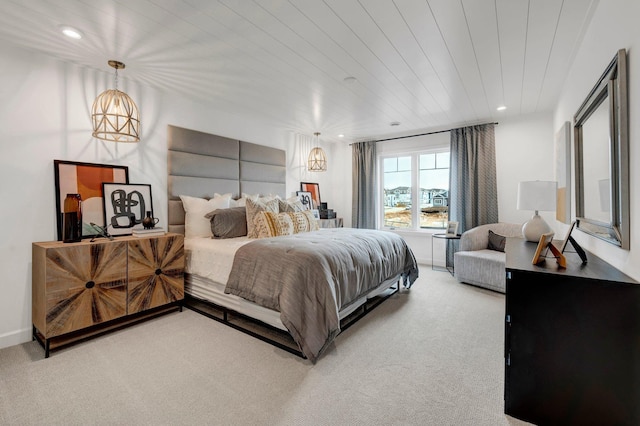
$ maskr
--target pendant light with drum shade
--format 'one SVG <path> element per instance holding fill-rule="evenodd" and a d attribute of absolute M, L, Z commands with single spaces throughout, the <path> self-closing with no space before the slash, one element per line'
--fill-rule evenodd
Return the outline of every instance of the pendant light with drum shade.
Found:
<path fill-rule="evenodd" d="M 138 109 L 134 101 L 125 93 L 118 90 L 118 69 L 125 69 L 125 64 L 111 59 L 108 64 L 115 69 L 115 89 L 108 89 L 101 93 L 94 101 L 92 108 L 93 137 L 103 140 L 118 142 L 138 142 L 140 139 L 139 134 L 140 122 Z"/>
<path fill-rule="evenodd" d="M 327 171 L 327 160 L 326 155 L 322 148 L 319 145 L 319 139 L 320 133 L 318 132 L 313 133 L 316 137 L 316 145 L 311 151 L 308 158 L 308 171 L 315 172 L 322 172 Z"/>

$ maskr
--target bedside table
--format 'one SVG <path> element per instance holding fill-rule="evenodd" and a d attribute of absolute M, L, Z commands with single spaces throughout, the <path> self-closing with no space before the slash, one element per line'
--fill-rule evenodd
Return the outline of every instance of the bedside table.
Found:
<path fill-rule="evenodd" d="M 452 275 L 454 275 L 454 270 L 453 255 L 457 249 L 458 244 L 461 237 L 461 234 L 451 234 L 440 233 L 436 234 L 432 234 L 432 254 L 431 258 L 432 262 L 432 270 L 446 270 Z M 433 243 L 434 239 L 441 239 L 446 240 L 445 264 L 444 268 L 434 266 L 434 245 Z"/>

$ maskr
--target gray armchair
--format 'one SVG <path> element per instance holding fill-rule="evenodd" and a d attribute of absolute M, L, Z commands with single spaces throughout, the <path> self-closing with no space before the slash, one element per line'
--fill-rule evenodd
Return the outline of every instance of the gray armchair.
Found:
<path fill-rule="evenodd" d="M 522 237 L 522 225 L 509 223 L 495 223 L 478 226 L 463 233 L 459 243 L 459 251 L 454 254 L 455 277 L 459 281 L 504 293 L 506 288 L 505 260 L 506 256 L 504 252 L 489 249 L 489 230 L 499 235 L 507 237 Z"/>

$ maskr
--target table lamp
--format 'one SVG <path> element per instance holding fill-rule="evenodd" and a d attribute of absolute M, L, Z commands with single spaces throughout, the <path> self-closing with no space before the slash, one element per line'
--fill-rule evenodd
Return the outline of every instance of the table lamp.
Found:
<path fill-rule="evenodd" d="M 540 211 L 552 211 L 556 209 L 556 202 L 557 182 L 553 181 L 527 181 L 519 183 L 518 187 L 517 202 L 517 210 L 534 210 L 535 212 L 532 218 L 523 225 L 522 230 L 524 238 L 528 241 L 534 242 L 538 242 L 542 234 L 552 232 L 552 229 L 537 212 Z"/>

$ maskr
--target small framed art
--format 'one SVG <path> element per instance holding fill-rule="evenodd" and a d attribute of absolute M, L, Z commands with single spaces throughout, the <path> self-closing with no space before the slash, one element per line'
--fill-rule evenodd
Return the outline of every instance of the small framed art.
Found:
<path fill-rule="evenodd" d="M 312 199 L 312 195 L 310 192 L 302 191 L 296 191 L 296 194 L 299 198 L 303 206 L 303 210 L 312 210 L 312 206 L 313 202 Z"/>
<path fill-rule="evenodd" d="M 446 235 L 456 235 L 457 233 L 458 226 L 458 222 L 453 221 L 449 221 L 447 225 Z"/>
<path fill-rule="evenodd" d="M 546 255 L 547 249 L 551 243 L 553 239 L 554 233 L 550 232 L 551 233 L 542 234 L 539 241 L 537 246 L 536 251 L 532 260 L 532 264 L 536 265 L 544 261 Z"/>
<path fill-rule="evenodd" d="M 131 184 L 103 183 L 104 203 L 104 220 L 109 233 L 112 235 L 127 235 L 132 234 L 134 226 L 142 227 L 142 221 L 145 217 L 146 212 L 150 212 L 151 217 L 153 217 L 153 213 L 151 189 L 151 185 L 145 184 Z"/>

